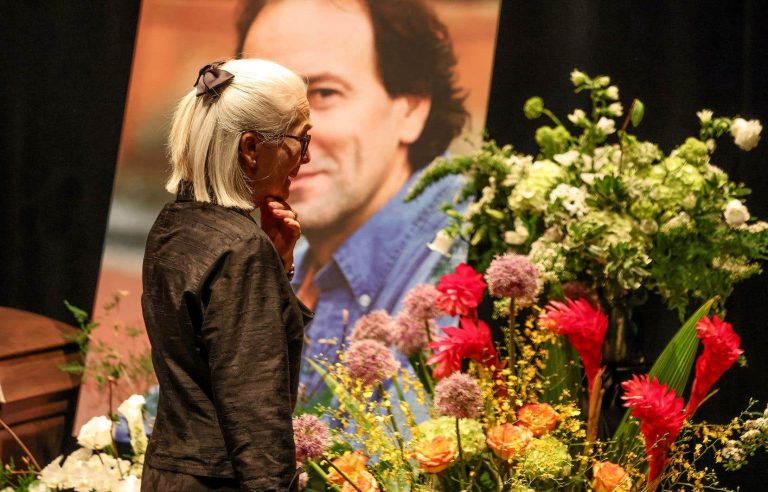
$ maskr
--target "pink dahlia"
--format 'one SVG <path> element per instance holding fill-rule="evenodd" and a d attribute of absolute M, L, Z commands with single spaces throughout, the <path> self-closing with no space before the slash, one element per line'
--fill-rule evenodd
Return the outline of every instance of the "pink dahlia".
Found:
<path fill-rule="evenodd" d="M 529 305 L 534 302 L 540 291 L 541 285 L 539 279 L 540 273 L 537 267 L 525 256 L 517 254 L 509 253 L 504 255 L 497 256 L 491 263 L 486 272 L 485 279 L 488 284 L 490 294 L 496 297 L 509 297 L 521 305 Z"/>
<path fill-rule="evenodd" d="M 404 307 L 403 311 L 407 313 L 413 318 L 420 320 L 427 320 L 436 318 L 440 316 L 441 312 L 436 303 L 437 298 L 440 293 L 435 286 L 428 284 L 419 284 L 409 291 L 406 295 L 403 302 Z"/>
<path fill-rule="evenodd" d="M 681 429 L 685 418 L 683 411 L 684 400 L 676 395 L 675 390 L 668 390 L 667 385 L 659 382 L 656 377 L 650 382 L 647 375 L 639 376 L 635 375 L 632 380 L 626 381 L 621 385 L 625 392 L 622 398 L 625 402 L 624 406 L 632 409 L 630 414 L 640 420 L 640 429 L 645 438 L 646 451 L 649 459 L 649 467 L 648 484 L 652 485 L 656 479 L 663 471 L 667 462 L 670 447 L 675 440 Z"/>
<path fill-rule="evenodd" d="M 486 365 L 493 365 L 499 369 L 499 359 L 491 338 L 490 329 L 486 323 L 480 320 L 475 322 L 466 318 L 460 318 L 460 327 L 442 327 L 445 336 L 430 343 L 429 347 L 437 351 L 427 360 L 427 364 L 436 364 L 432 375 L 439 380 L 455 372 L 460 371 L 463 359 L 470 359 Z"/>
<path fill-rule="evenodd" d="M 395 320 L 392 339 L 395 346 L 401 353 L 407 357 L 414 356 L 426 348 L 429 342 L 430 338 L 434 338 L 437 334 L 435 321 L 431 319 L 424 320 L 411 316 L 410 312 L 405 311 L 399 314 Z"/>
<path fill-rule="evenodd" d="M 540 318 L 540 325 L 558 334 L 566 336 L 578 353 L 582 361 L 588 381 L 588 387 L 591 391 L 595 377 L 600 368 L 602 360 L 602 349 L 608 325 L 608 319 L 599 307 L 595 308 L 585 299 L 576 300 L 566 299 L 567 303 L 553 301 L 548 304 L 545 311 Z"/>
<path fill-rule="evenodd" d="M 686 416 L 691 417 L 716 381 L 730 368 L 743 352 L 740 346 L 740 337 L 734 332 L 731 324 L 723 321 L 716 315 L 711 319 L 704 316 L 697 324 L 697 337 L 702 340 L 703 350 L 697 359 L 695 367 L 695 376 L 689 401 L 686 410 Z"/>
<path fill-rule="evenodd" d="M 455 273 L 443 275 L 436 288 L 439 292 L 436 302 L 437 308 L 451 316 L 466 316 L 476 312 L 476 308 L 480 303 L 486 286 L 481 275 L 468 265 L 463 263 L 457 266 Z"/>
<path fill-rule="evenodd" d="M 344 355 L 344 363 L 350 376 L 355 379 L 362 381 L 365 385 L 376 385 L 393 376 L 400 366 L 399 362 L 395 360 L 389 348 L 376 340 L 359 340 L 351 343 Z"/>
<path fill-rule="evenodd" d="M 296 460 L 301 463 L 320 459 L 327 451 L 331 441 L 328 425 L 315 416 L 309 414 L 305 414 L 293 418 L 294 439 L 296 450 Z"/>
<path fill-rule="evenodd" d="M 479 385 L 475 379 L 468 375 L 460 372 L 456 372 L 438 382 L 434 392 L 434 406 L 438 413 L 442 415 L 459 418 L 472 418 L 478 415 L 480 411 L 482 403 L 482 393 Z"/>
<path fill-rule="evenodd" d="M 392 344 L 393 327 L 392 320 L 388 313 L 384 310 L 375 310 L 359 318 L 353 327 L 350 337 L 350 341 L 369 340 L 375 340 L 380 342 L 387 346 Z"/>

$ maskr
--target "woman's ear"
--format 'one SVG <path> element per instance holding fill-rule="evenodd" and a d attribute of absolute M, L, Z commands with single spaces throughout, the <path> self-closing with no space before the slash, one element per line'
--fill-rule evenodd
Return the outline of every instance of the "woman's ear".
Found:
<path fill-rule="evenodd" d="M 261 148 L 261 140 L 258 134 L 251 131 L 247 131 L 240 135 L 238 158 L 241 166 L 246 166 L 250 168 L 255 168 Z"/>

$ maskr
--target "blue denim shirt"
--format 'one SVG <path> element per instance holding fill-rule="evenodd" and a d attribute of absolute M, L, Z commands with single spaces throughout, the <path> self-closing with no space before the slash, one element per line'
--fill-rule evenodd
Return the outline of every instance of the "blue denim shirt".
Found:
<path fill-rule="evenodd" d="M 461 258 L 447 258 L 427 247 L 437 232 L 448 224 L 448 217 L 439 209 L 443 203 L 451 202 L 461 186 L 461 179 L 452 175 L 428 187 L 422 195 L 407 204 L 402 199 L 418 178 L 418 173 L 413 175 L 396 195 L 340 246 L 329 263 L 316 273 L 314 281 L 319 290 L 318 302 L 314 308 L 315 317 L 305 329 L 304 358 L 313 358 L 320 354 L 331 360 L 335 358 L 343 333 L 343 309 L 349 310 L 348 336 L 357 320 L 363 315 L 382 308 L 392 315 L 399 311 L 403 297 L 411 288 L 420 283 L 433 283 L 441 275 L 448 272 Z M 316 372 L 303 361 L 300 380 L 312 401 L 318 401 L 325 388 Z M 305 258 L 309 247 L 304 242 L 295 252 L 296 268 L 293 286 L 297 290 L 306 272 Z"/>

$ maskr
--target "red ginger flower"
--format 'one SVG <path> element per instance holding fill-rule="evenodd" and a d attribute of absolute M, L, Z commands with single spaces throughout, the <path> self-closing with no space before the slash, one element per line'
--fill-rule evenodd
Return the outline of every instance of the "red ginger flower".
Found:
<path fill-rule="evenodd" d="M 435 303 L 439 309 L 451 316 L 466 316 L 474 312 L 481 301 L 486 285 L 481 274 L 477 273 L 471 266 L 464 263 L 457 265 L 455 273 L 443 275 L 436 287 L 439 292 Z"/>
<path fill-rule="evenodd" d="M 689 401 L 686 410 L 686 417 L 691 417 L 716 381 L 730 368 L 743 352 L 740 346 L 740 337 L 734 332 L 731 324 L 723 321 L 716 315 L 711 319 L 704 317 L 698 322 L 696 328 L 698 332 L 697 337 L 701 339 L 703 344 L 703 351 L 697 359 L 695 367 L 695 376 Z"/>
<path fill-rule="evenodd" d="M 683 411 L 684 399 L 676 396 L 675 390 L 668 390 L 667 385 L 661 383 L 655 377 L 650 382 L 647 375 L 639 376 L 635 375 L 632 380 L 626 381 L 621 385 L 625 392 L 622 398 L 625 402 L 623 406 L 631 408 L 631 415 L 640 420 L 640 429 L 645 438 L 646 451 L 649 459 L 649 467 L 648 484 L 653 484 L 654 480 L 659 477 L 666 465 L 670 448 L 680 431 L 685 418 Z"/>
<path fill-rule="evenodd" d="M 462 361 L 466 358 L 488 365 L 492 364 L 499 368 L 498 355 L 492 342 L 489 325 L 482 321 L 475 322 L 463 317 L 460 321 L 460 327 L 446 327 L 442 329 L 446 336 L 430 343 L 428 347 L 437 351 L 427 360 L 427 364 L 437 364 L 432 373 L 436 379 L 441 379 L 461 370 Z"/>
<path fill-rule="evenodd" d="M 567 304 L 556 301 L 551 301 L 539 320 L 542 326 L 568 338 L 569 343 L 573 345 L 582 360 L 588 381 L 588 387 L 591 392 L 595 377 L 601 365 L 602 359 L 602 349 L 608 326 L 608 319 L 599 307 L 595 308 L 585 299 L 572 300 L 566 298 Z"/>

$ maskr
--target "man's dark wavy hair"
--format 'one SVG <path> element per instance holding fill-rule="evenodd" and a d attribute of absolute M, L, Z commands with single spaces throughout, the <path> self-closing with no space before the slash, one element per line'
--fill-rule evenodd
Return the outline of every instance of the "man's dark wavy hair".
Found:
<path fill-rule="evenodd" d="M 433 10 L 422 0 L 360 0 L 367 10 L 372 22 L 378 71 L 384 86 L 390 96 L 415 95 L 431 97 L 431 109 L 420 138 L 409 147 L 409 161 L 414 168 L 423 167 L 445 151 L 452 140 L 460 134 L 468 118 L 464 103 L 467 94 L 457 87 L 455 72 L 456 58 L 447 28 L 437 17 Z M 249 28 L 260 11 L 269 0 L 245 0 L 237 23 L 238 37 L 237 54 L 241 56 Z"/>

